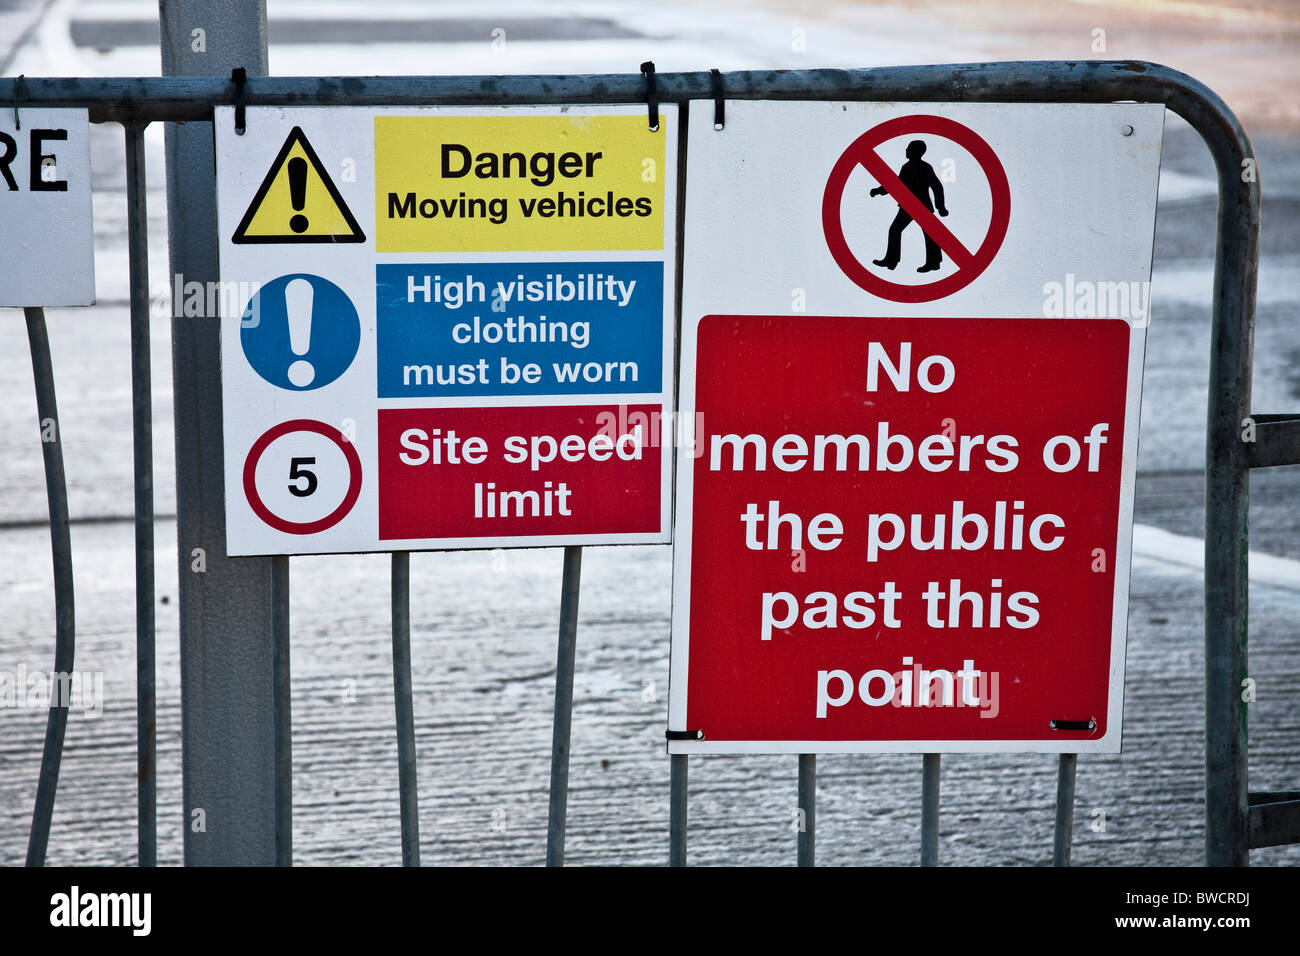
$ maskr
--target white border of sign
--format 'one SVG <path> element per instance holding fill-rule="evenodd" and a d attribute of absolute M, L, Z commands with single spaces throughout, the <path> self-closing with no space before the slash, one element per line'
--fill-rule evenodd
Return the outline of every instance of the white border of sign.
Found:
<path fill-rule="evenodd" d="M 1118 143 L 1143 159 L 1151 181 L 1122 183 L 1105 216 L 1095 215 L 1089 225 L 1100 233 L 1091 246 L 1112 245 L 1109 256 L 1134 261 L 1133 250 L 1145 250 L 1132 277 L 1149 282 L 1164 107 L 1158 104 L 940 104 L 743 101 L 729 104 L 725 134 L 714 131 L 711 124 L 692 124 L 688 132 L 687 192 L 683 263 L 683 296 L 678 414 L 682 422 L 695 424 L 698 323 L 707 314 L 791 316 L 771 308 L 778 301 L 788 308 L 791 274 L 827 284 L 807 309 L 809 315 L 936 317 L 1030 317 L 1023 288 L 1019 300 L 1004 300 L 1012 285 L 998 274 L 997 261 L 968 287 L 936 302 L 913 304 L 885 301 L 862 291 L 841 274 L 822 241 L 809 241 L 806 223 L 793 223 L 779 235 L 792 252 L 786 260 L 761 259 L 762 268 L 750 271 L 739 301 L 727 298 L 731 287 L 715 278 L 738 273 L 716 250 L 743 247 L 750 237 L 774 232 L 755 228 L 754 211 L 736 200 L 765 176 L 788 184 L 793 170 L 783 156 L 770 166 L 735 159 L 773 143 L 794 144 L 808 158 L 848 123 L 857 133 L 837 133 L 844 147 L 869 127 L 896 117 L 916 113 L 941 114 L 984 130 L 997 113 L 1018 112 L 1040 127 L 1039 135 L 1050 140 L 1057 132 L 1043 123 L 1115 131 L 1133 125 L 1139 135 Z M 669 754 L 826 753 L 961 753 L 966 752 L 1117 753 L 1121 750 L 1124 681 L 1133 517 L 1146 321 L 1130 323 L 1124 439 L 1117 531 L 1106 734 L 1093 740 L 709 740 L 677 740 L 667 741 Z M 668 728 L 686 732 L 689 669 L 694 458 L 682 453 L 677 471 Z M 816 209 L 817 230 L 820 226 L 820 191 L 839 148 L 820 171 L 814 158 L 805 177 L 815 188 L 789 185 L 790 205 Z M 691 253 L 706 248 L 714 255 L 707 269 L 692 269 Z M 1012 230 L 1016 229 L 1016 176 L 1012 169 Z M 1045 252 L 1036 264 L 1053 270 L 1058 264 Z M 1123 228 L 1123 242 L 1112 241 Z M 773 125 L 784 130 L 774 139 Z"/>
<path fill-rule="evenodd" d="M 221 281 L 266 282 L 277 276 L 297 272 L 319 274 L 343 288 L 358 309 L 362 325 L 362 342 L 346 388 L 354 392 L 363 387 L 370 396 L 362 412 L 372 415 L 376 409 L 593 406 L 659 405 L 669 441 L 660 436 L 659 528 L 654 532 L 401 539 L 378 539 L 376 430 L 359 419 L 356 446 L 366 471 L 360 496 L 348 517 L 332 528 L 310 535 L 296 535 L 272 529 L 255 516 L 241 492 L 244 454 L 268 426 L 270 418 L 229 397 L 234 394 L 255 394 L 264 385 L 243 357 L 238 334 L 242 305 L 231 304 L 222 314 L 226 504 L 229 555 L 309 554 L 670 543 L 672 530 L 673 376 L 676 337 L 678 110 L 674 104 L 662 105 L 665 162 L 659 172 L 664 190 L 664 245 L 662 250 L 610 250 L 402 253 L 376 253 L 373 119 L 378 116 L 519 116 L 626 115 L 647 116 L 645 104 L 596 106 L 436 107 L 248 107 L 246 135 L 234 134 L 234 107 L 215 107 Z M 617 261 L 662 262 L 664 267 L 662 345 L 663 386 L 660 391 L 611 395 L 585 395 L 377 399 L 375 357 L 375 266 L 381 264 L 480 264 L 531 260 L 590 262 Z M 363 243 L 231 244 L 231 236 L 292 128 L 299 125 L 327 166 L 344 156 L 356 162 L 357 182 L 334 181 L 367 238 Z M 341 381 L 307 392 L 282 391 L 275 396 L 275 422 L 299 419 L 337 420 L 362 404 L 343 393 Z"/>

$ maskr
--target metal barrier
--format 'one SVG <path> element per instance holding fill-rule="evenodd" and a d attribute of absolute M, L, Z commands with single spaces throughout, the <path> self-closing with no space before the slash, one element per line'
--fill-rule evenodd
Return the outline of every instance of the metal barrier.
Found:
<path fill-rule="evenodd" d="M 1143 62 L 1086 61 L 999 63 L 854 70 L 744 71 L 724 75 L 727 99 L 1059 103 L 1132 101 L 1162 104 L 1188 121 L 1210 147 L 1219 177 L 1207 439 L 1205 574 L 1206 652 L 1206 856 L 1210 865 L 1246 865 L 1250 848 L 1300 841 L 1300 790 L 1249 794 L 1243 687 L 1247 678 L 1248 494 L 1250 468 L 1300 463 L 1300 415 L 1250 415 L 1251 366 L 1261 196 L 1249 139 L 1227 106 L 1199 81 L 1165 67 Z M 142 134 L 148 122 L 210 122 L 214 105 L 281 106 L 493 106 L 535 104 L 608 104 L 641 102 L 648 94 L 645 75 L 592 76 L 249 78 L 193 77 L 0 80 L 0 107 L 86 107 L 92 122 L 121 122 L 126 129 L 135 432 L 139 761 L 140 774 L 139 857 L 142 866 L 155 862 L 152 491 L 148 311 Z M 570 728 L 581 548 L 565 549 L 556 685 L 547 863 L 563 863 Z M 409 561 L 406 553 L 392 554 L 392 622 L 399 749 L 403 864 L 419 865 L 419 848 L 409 642 Z M 276 756 L 276 862 L 289 864 L 291 809 L 288 690 L 288 558 L 273 560 L 273 641 Z M 58 444 L 45 443 L 56 582 L 59 669 L 72 661 L 71 559 Z M 42 864 L 67 713 L 52 706 L 28 862 Z M 923 756 L 921 863 L 938 863 L 939 755 Z M 671 756 L 669 863 L 686 863 L 687 756 Z M 714 76 L 698 72 L 654 75 L 653 96 L 687 110 L 692 100 L 714 100 Z M 1054 863 L 1069 865 L 1076 757 L 1065 753 L 1059 763 Z M 799 757 L 799 803 L 807 818 L 797 846 L 800 865 L 814 864 L 815 756 Z M 42 418 L 56 416 L 41 310 L 27 310 Z M 1242 427 L 1254 424 L 1254 440 L 1243 440 Z"/>

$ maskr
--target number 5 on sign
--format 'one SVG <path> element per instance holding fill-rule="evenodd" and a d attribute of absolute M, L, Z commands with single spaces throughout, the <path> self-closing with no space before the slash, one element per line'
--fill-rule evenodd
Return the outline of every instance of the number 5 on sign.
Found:
<path fill-rule="evenodd" d="M 288 487 L 291 494 L 297 497 L 308 497 L 315 493 L 318 487 L 318 480 L 315 473 L 304 466 L 316 464 L 316 457 L 292 458 L 289 475 L 291 481 Z M 296 483 L 300 479 L 304 480 L 307 484 L 300 486 Z"/>
<path fill-rule="evenodd" d="M 253 512 L 270 527 L 291 534 L 311 534 L 326 530 L 341 521 L 353 508 L 361 491 L 362 473 L 360 459 L 352 443 L 335 427 L 318 421 L 304 419 L 285 422 L 268 430 L 254 444 L 246 457 L 243 472 L 244 493 Z"/>

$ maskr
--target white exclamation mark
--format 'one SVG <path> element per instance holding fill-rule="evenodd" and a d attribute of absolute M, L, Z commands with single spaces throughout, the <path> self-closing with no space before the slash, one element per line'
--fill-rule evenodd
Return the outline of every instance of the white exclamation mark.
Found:
<path fill-rule="evenodd" d="M 285 299 L 291 351 L 295 355 L 305 355 L 309 350 L 310 345 L 314 290 L 310 282 L 301 278 L 292 280 L 285 286 Z M 297 387 L 305 387 L 314 380 L 315 370 L 311 363 L 302 358 L 293 362 L 288 369 L 287 376 L 290 382 Z"/>

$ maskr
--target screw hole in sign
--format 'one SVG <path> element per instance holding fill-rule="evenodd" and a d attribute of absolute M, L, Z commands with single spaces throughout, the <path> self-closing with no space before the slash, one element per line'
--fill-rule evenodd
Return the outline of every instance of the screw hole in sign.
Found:
<path fill-rule="evenodd" d="M 827 246 L 838 267 L 859 287 L 876 296 L 898 302 L 930 302 L 953 294 L 975 280 L 989 266 L 1006 236 L 1010 212 L 1010 187 L 1004 168 L 991 147 L 973 130 L 955 121 L 935 115 L 917 114 L 892 119 L 873 127 L 849 145 L 832 168 L 823 194 L 822 223 Z M 971 154 L 988 180 L 992 203 L 992 213 L 986 236 L 974 251 L 968 250 L 926 206 L 906 187 L 875 150 L 887 140 L 909 135 L 930 135 L 950 139 Z M 844 190 L 851 175 L 860 164 L 920 227 L 928 238 L 938 245 L 958 267 L 957 271 L 932 282 L 912 285 L 893 282 L 874 273 L 856 257 L 845 239 L 841 210 Z"/>

